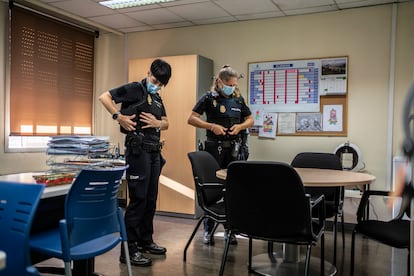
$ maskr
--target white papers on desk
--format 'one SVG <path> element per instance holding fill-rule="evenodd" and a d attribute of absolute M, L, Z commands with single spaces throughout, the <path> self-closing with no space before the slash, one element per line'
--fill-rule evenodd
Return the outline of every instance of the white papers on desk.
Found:
<path fill-rule="evenodd" d="M 85 136 L 53 136 L 48 143 L 47 153 L 50 154 L 62 155 L 66 154 L 85 155 L 92 153 L 106 153 L 109 149 L 109 137 Z"/>

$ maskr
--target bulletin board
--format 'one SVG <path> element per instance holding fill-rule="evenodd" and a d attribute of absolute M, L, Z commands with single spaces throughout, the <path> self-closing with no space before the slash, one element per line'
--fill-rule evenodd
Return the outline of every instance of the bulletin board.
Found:
<path fill-rule="evenodd" d="M 248 102 L 255 119 L 255 126 L 251 128 L 251 134 L 267 137 L 288 135 L 301 136 L 347 136 L 347 118 L 348 56 L 332 57 L 292 60 L 249 63 L 248 67 Z"/>

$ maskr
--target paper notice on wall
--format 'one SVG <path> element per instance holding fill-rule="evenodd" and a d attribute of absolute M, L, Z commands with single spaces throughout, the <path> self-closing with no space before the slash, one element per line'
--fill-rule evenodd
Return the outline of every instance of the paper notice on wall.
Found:
<path fill-rule="evenodd" d="M 277 117 L 277 113 L 264 113 L 263 120 L 263 125 L 259 130 L 259 137 L 271 138 L 275 138 L 276 136 Z"/>

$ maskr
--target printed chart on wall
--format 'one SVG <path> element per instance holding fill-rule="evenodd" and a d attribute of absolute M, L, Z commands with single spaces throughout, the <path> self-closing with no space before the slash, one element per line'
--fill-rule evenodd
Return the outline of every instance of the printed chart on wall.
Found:
<path fill-rule="evenodd" d="M 259 63 L 253 63 L 249 64 L 249 102 L 251 107 L 255 109 L 257 108 L 273 112 L 315 112 L 319 111 L 319 92 L 320 60 L 299 60 L 297 61 L 269 62 Z"/>
<path fill-rule="evenodd" d="M 251 107 L 273 112 L 320 112 L 319 95 L 346 94 L 347 74 L 347 57 L 340 58 L 334 58 L 307 60 L 296 60 L 254 63 L 249 63 L 249 103 Z"/>
<path fill-rule="evenodd" d="M 263 128 L 262 118 L 263 114 L 274 113 L 291 113 L 286 116 L 279 116 L 280 122 L 275 122 L 278 126 L 277 134 L 288 134 L 332 132 L 345 132 L 342 123 L 342 103 L 346 102 L 348 57 L 331 57 L 323 58 L 262 62 L 249 63 L 248 68 L 249 77 L 248 82 L 248 92 L 249 105 L 255 117 L 255 127 Z M 326 106 L 326 97 L 333 97 L 334 106 Z M 312 115 L 312 128 L 305 128 L 307 119 Z M 284 117 L 288 120 L 289 124 L 284 123 Z M 331 123 L 322 125 L 323 121 Z M 326 119 L 329 113 L 331 118 Z M 335 117 L 339 121 L 334 121 Z"/>

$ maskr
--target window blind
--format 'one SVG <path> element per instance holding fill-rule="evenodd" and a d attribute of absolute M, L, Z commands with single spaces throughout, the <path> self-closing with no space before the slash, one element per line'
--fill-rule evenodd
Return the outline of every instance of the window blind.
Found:
<path fill-rule="evenodd" d="M 10 64 L 11 68 L 10 89 L 10 135 L 31 136 L 65 135 L 74 134 L 92 134 L 93 93 L 94 61 L 94 33 L 90 32 L 19 7 L 15 6 L 11 9 L 10 42 Z"/>

